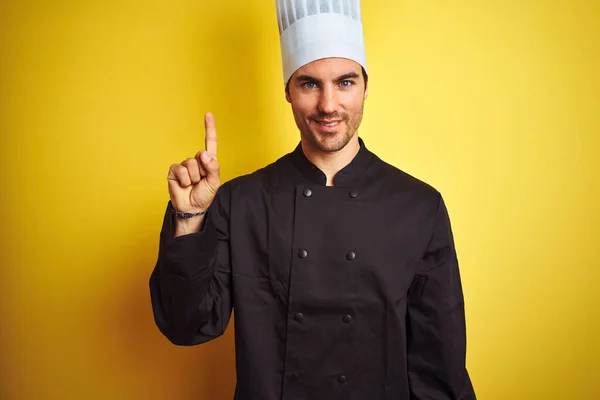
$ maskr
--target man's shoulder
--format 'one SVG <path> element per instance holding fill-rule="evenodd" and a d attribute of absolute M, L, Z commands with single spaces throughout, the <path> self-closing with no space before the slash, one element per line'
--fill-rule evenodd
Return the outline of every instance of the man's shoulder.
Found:
<path fill-rule="evenodd" d="M 388 187 L 400 192 L 409 192 L 420 196 L 437 198 L 441 195 L 438 190 L 430 184 L 383 160 L 376 156 L 374 157 L 380 165 L 378 173 L 385 182 Z"/>
<path fill-rule="evenodd" d="M 285 175 L 288 162 L 289 153 L 282 156 L 276 160 L 258 169 L 251 173 L 244 174 L 231 179 L 223 184 L 222 186 L 230 190 L 243 189 L 256 189 L 261 188 L 273 181 L 274 178 L 284 173 Z"/>

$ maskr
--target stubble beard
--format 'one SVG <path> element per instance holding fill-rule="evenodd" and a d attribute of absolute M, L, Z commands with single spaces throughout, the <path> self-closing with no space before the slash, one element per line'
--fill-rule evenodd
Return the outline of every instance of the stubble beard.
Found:
<path fill-rule="evenodd" d="M 364 105 L 364 100 L 359 110 L 351 114 L 344 113 L 344 114 L 337 113 L 327 114 L 320 113 L 311 115 L 307 118 L 303 119 L 294 112 L 296 123 L 300 131 L 302 139 L 306 141 L 313 149 L 326 153 L 332 153 L 342 150 L 347 145 L 357 132 L 362 120 Z M 342 120 L 341 126 L 334 132 L 326 132 L 314 127 L 314 122 L 311 127 L 311 122 L 316 119 L 330 120 L 337 119 Z"/>

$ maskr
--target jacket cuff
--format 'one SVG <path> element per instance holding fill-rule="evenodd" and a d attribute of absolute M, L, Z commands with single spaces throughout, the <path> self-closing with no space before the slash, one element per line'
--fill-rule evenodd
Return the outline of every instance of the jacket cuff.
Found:
<path fill-rule="evenodd" d="M 217 247 L 217 234 L 213 219 L 212 213 L 210 209 L 199 232 L 185 235 L 174 238 L 175 224 L 175 217 L 172 213 L 172 207 L 169 201 L 163 222 L 163 225 L 160 236 L 159 255 L 159 264 L 162 270 L 175 274 L 187 279 L 194 279 L 198 277 L 203 277 L 208 274 L 212 275 L 212 271 L 207 271 L 207 266 L 211 265 L 216 253 Z"/>

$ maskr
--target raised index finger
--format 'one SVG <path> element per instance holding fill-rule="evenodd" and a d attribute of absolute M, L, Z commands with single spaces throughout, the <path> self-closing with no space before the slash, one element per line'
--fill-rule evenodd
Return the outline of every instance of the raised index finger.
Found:
<path fill-rule="evenodd" d="M 205 114 L 205 148 L 212 156 L 217 157 L 217 139 L 216 128 L 213 114 L 209 112 Z"/>

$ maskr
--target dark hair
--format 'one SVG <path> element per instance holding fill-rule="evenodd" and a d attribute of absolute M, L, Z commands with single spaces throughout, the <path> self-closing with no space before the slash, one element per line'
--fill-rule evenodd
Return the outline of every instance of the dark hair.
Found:
<path fill-rule="evenodd" d="M 368 81 L 368 76 L 364 68 L 364 67 L 361 66 L 361 69 L 364 81 L 365 81 L 365 91 Z M 289 93 L 289 86 L 291 79 L 291 77 L 286 84 L 285 91 L 287 93 Z"/>

